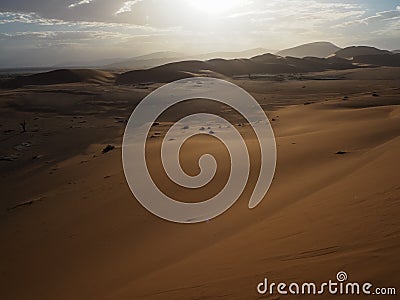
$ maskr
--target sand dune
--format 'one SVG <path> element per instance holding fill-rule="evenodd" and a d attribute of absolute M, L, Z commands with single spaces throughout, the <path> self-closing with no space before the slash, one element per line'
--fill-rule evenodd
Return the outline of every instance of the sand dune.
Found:
<path fill-rule="evenodd" d="M 376 55 L 387 54 L 391 54 L 391 52 L 390 51 L 378 49 L 374 47 L 364 46 L 350 46 L 352 47 L 347 47 L 343 49 L 337 51 L 335 54 L 337 57 L 350 59 L 357 56 L 364 55 Z"/>
<path fill-rule="evenodd" d="M 400 138 L 399 69 L 387 67 L 329 71 L 315 74 L 328 77 L 336 76 L 338 80 L 294 80 L 279 82 L 243 79 L 234 81 L 254 95 L 269 116 L 277 138 L 278 156 L 277 170 L 271 189 L 259 207 L 253 210 L 247 208 L 248 199 L 257 178 L 257 169 L 252 167 L 248 185 L 237 203 L 226 213 L 208 222 L 195 225 L 176 224 L 164 221 L 150 214 L 133 197 L 124 178 L 121 162 L 121 140 L 126 120 L 138 101 L 158 85 L 149 85 L 146 89 L 127 86 L 77 84 L 60 86 L 41 86 L 1 91 L 1 142 L 0 157 L 15 155 L 15 161 L 0 160 L 2 198 L 0 202 L 0 251 L 1 296 L 7 299 L 260 299 L 255 286 L 265 277 L 274 282 L 322 282 L 335 278 L 337 271 L 346 271 L 351 281 L 370 282 L 377 286 L 389 287 L 398 285 L 400 189 L 398 179 Z M 152 163 L 154 180 L 172 196 L 188 201 L 196 201 L 222 188 L 230 164 L 219 163 L 220 173 L 206 190 L 190 191 L 173 187 L 162 171 L 158 169 L 160 141 L 171 124 L 181 114 L 205 110 L 215 110 L 232 119 L 248 143 L 252 164 L 257 165 L 256 139 L 249 126 L 232 111 L 199 100 L 163 115 L 150 133 L 160 133 L 148 142 L 148 154 Z M 198 155 L 211 151 L 219 158 L 225 151 L 211 138 L 189 140 L 182 151 L 182 166 L 190 172 L 196 172 Z M 272 296 L 265 299 L 309 299 L 310 296 Z M 110 143 L 117 147 L 103 155 L 102 150 Z M 27 132 L 22 133 L 18 122 L 27 121 Z M 335 299 L 327 293 L 323 299 Z M 365 299 L 356 295 L 351 299 Z"/>
<path fill-rule="evenodd" d="M 366 64 L 380 66 L 386 66 L 399 67 L 400 65 L 400 54 L 382 54 L 380 55 L 361 55 L 354 57 L 353 62 L 362 64 Z"/>
<path fill-rule="evenodd" d="M 181 79 L 193 77 L 189 72 L 182 71 L 166 70 L 138 70 L 136 71 L 132 71 L 121 74 L 117 79 L 117 84 L 131 84 L 140 83 L 144 84 L 160 82 L 165 83 Z"/>
<path fill-rule="evenodd" d="M 378 67 L 376 68 L 357 68 L 349 70 L 334 70 L 317 73 L 310 73 L 310 75 L 325 76 L 341 79 L 366 81 L 366 80 L 377 83 L 377 81 L 382 80 L 392 80 L 395 82 L 400 76 L 400 68 L 396 67 Z"/>
<path fill-rule="evenodd" d="M 85 69 L 61 69 L 57 70 L 25 76 L 19 76 L 14 79 L 2 83 L 2 87 L 9 88 L 16 88 L 28 85 L 48 85 L 53 84 L 76 83 L 97 83 L 106 84 L 112 83 L 114 79 L 114 75 L 111 73 L 97 70 Z"/>
<path fill-rule="evenodd" d="M 289 56 L 284 57 L 268 53 L 255 56 L 249 59 L 225 59 L 217 58 L 204 61 L 198 60 L 188 60 L 173 62 L 143 70 L 134 70 L 117 74 L 103 71 L 88 69 L 66 69 L 58 70 L 26 76 L 21 76 L 1 82 L 1 88 L 16 88 L 31 85 L 41 85 L 75 83 L 120 84 L 145 84 L 170 82 L 175 80 L 197 76 L 213 76 L 219 78 L 241 76 L 256 76 L 260 74 L 274 75 L 281 74 L 296 74 L 334 70 L 344 70 L 364 67 L 391 66 L 395 67 L 400 66 L 399 59 L 399 54 L 394 54 L 388 51 L 370 47 L 359 46 L 361 47 L 349 47 L 338 51 L 333 55 L 324 58 L 307 55 L 301 58 Z M 307 46 L 304 53 L 314 54 Z M 323 48 L 328 45 L 322 43 Z M 316 45 L 309 45 L 311 48 Z"/>
<path fill-rule="evenodd" d="M 171 63 L 146 70 L 139 70 L 127 72 L 120 75 L 117 82 L 123 84 L 154 82 L 169 82 L 177 79 L 189 77 L 194 74 L 201 74 L 205 71 L 230 77 L 235 76 L 248 76 L 252 74 L 280 74 L 299 73 L 323 71 L 330 69 L 348 69 L 357 68 L 350 61 L 339 58 L 315 58 L 307 57 L 302 59 L 298 58 L 290 57 L 283 58 L 272 54 L 264 54 L 248 59 L 236 59 L 232 60 L 218 59 L 214 59 L 206 61 L 186 61 Z"/>
<path fill-rule="evenodd" d="M 305 44 L 299 46 L 279 51 L 276 54 L 280 56 L 289 56 L 301 58 L 309 56 L 324 58 L 329 56 L 333 54 L 337 51 L 341 49 L 337 46 L 329 42 L 315 42 L 311 43 Z"/>

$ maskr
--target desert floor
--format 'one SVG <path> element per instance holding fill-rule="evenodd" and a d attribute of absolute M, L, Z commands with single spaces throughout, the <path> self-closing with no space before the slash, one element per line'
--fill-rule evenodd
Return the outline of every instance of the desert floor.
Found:
<path fill-rule="evenodd" d="M 246 206 L 257 176 L 257 168 L 252 168 L 248 185 L 236 204 L 224 214 L 207 222 L 189 225 L 167 222 L 152 215 L 135 200 L 125 180 L 121 159 L 121 144 L 126 120 L 141 99 L 159 85 L 143 86 L 126 86 L 83 84 L 36 86 L 0 91 L 0 158 L 1 193 L 0 210 L 0 299 L 8 299 L 303 299 L 310 300 L 311 296 L 258 295 L 255 286 L 266 277 L 272 282 L 324 282 L 335 278 L 338 271 L 346 271 L 350 281 L 371 282 L 375 286 L 400 288 L 400 183 L 399 179 L 400 159 L 400 67 L 327 72 L 323 76 L 337 76 L 337 80 L 294 80 L 278 82 L 259 79 L 233 81 L 247 90 L 257 99 L 270 118 L 276 137 L 278 156 L 276 174 L 269 192 L 259 206 L 251 210 Z M 165 113 L 153 129 L 161 137 L 149 139 L 148 148 L 153 178 L 165 192 L 183 201 L 199 201 L 216 193 L 222 188 L 229 170 L 229 164 L 221 163 L 216 178 L 203 190 L 190 191 L 173 186 L 161 169 L 158 158 L 161 141 L 170 124 L 181 115 L 198 111 L 219 111 L 235 124 L 241 124 L 240 117 L 225 108 L 202 101 L 194 101 Z M 224 148 L 212 138 L 192 138 L 183 149 L 182 166 L 190 175 L 198 172 L 197 160 L 199 155 L 210 152 L 223 160 L 227 158 Z M 248 125 L 236 126 L 246 139 L 251 154 L 256 148 L 255 137 Z M 103 154 L 102 150 L 108 144 L 115 145 L 116 149 Z M 22 133 L 20 123 L 26 120 L 27 132 Z M 325 294 L 315 298 L 332 299 L 333 295 Z M 252 163 L 256 165 L 259 158 L 253 152 Z M 395 299 L 399 296 L 386 296 L 381 299 Z"/>

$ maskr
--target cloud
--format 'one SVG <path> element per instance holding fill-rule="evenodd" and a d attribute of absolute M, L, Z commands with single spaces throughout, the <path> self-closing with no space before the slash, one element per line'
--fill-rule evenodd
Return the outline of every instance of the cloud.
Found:
<path fill-rule="evenodd" d="M 74 8 L 74 7 L 86 4 L 88 4 L 94 1 L 95 0 L 81 0 L 81 1 L 74 3 L 71 4 L 67 7 L 70 8 Z"/>
<path fill-rule="evenodd" d="M 24 32 L 6 33 L 2 34 L 2 39 L 15 39 L 13 40 L 22 39 L 44 39 L 48 41 L 84 41 L 88 40 L 91 41 L 94 39 L 102 40 L 110 38 L 129 38 L 129 35 L 111 32 L 101 31 L 41 31 L 37 32 Z"/>
<path fill-rule="evenodd" d="M 0 12 L 0 24 L 15 23 L 31 24 L 48 25 L 54 25 L 67 24 L 67 22 L 61 20 L 53 19 L 49 19 L 38 16 L 36 13 L 28 13 L 8 12 Z"/>
<path fill-rule="evenodd" d="M 132 11 L 132 6 L 133 6 L 138 3 L 144 0 L 134 0 L 132 1 L 128 1 L 124 2 L 123 6 L 115 12 L 115 16 L 116 15 L 123 13 Z"/>
<path fill-rule="evenodd" d="M 261 7 L 254 7 L 254 10 L 243 11 L 229 15 L 225 18 L 235 18 L 250 19 L 254 21 L 273 20 L 275 24 L 282 20 L 300 24 L 307 23 L 315 23 L 316 21 L 330 23 L 346 18 L 364 15 L 366 11 L 359 5 L 343 3 L 332 3 L 313 0 L 294 0 L 285 2 L 285 6 L 282 6 L 282 1 L 271 0 L 267 2 L 264 2 Z"/>
<path fill-rule="evenodd" d="M 400 18 L 400 7 L 398 6 L 396 10 L 394 10 L 379 12 L 374 15 L 361 20 L 359 21 L 362 23 L 368 24 L 380 21 L 390 20 L 393 19 Z"/>
<path fill-rule="evenodd" d="M 345 26 L 361 24 L 367 25 L 375 23 L 393 20 L 400 19 L 400 6 L 397 6 L 395 10 L 384 11 L 376 12 L 374 15 L 359 19 L 349 21 L 342 24 L 338 24 L 337 27 L 345 27 Z"/>
<path fill-rule="evenodd" d="M 114 22 L 107 22 L 85 21 L 65 21 L 58 19 L 50 19 L 41 17 L 35 13 L 2 12 L 0 12 L 0 25 L 5 24 L 11 24 L 11 23 L 32 25 L 43 26 L 59 26 L 64 25 L 72 28 L 76 27 L 77 29 L 86 28 L 107 28 L 117 30 L 135 30 L 155 32 L 158 31 L 169 31 L 169 28 L 161 29 L 157 29 L 150 26 L 144 25 L 138 25 L 122 23 Z"/>
<path fill-rule="evenodd" d="M 1 0 L 0 5 L 0 48 L 2 55 L 0 60 L 9 63 L 18 49 L 42 49 L 43 54 L 38 51 L 37 58 L 43 55 L 42 61 L 47 61 L 44 53 L 51 54 L 46 48 L 50 44 L 54 52 L 52 59 L 70 57 L 76 52 L 66 52 L 71 45 L 82 50 L 82 55 L 98 58 L 104 56 L 133 56 L 131 52 L 139 50 L 144 52 L 165 51 L 185 51 L 194 53 L 230 50 L 234 51 L 258 47 L 278 49 L 316 40 L 328 40 L 342 46 L 375 38 L 383 39 L 390 37 L 400 46 L 400 5 L 387 6 L 378 4 L 372 5 L 370 1 L 348 0 L 239 0 L 247 4 L 214 14 L 206 13 L 191 2 L 200 0 L 53 0 Z M 64 50 L 63 55 L 57 53 L 57 46 Z M 29 58 L 27 50 L 24 55 Z"/>
<path fill-rule="evenodd" d="M 65 21 L 84 21 L 107 22 L 118 22 L 119 18 L 115 18 L 114 12 L 123 6 L 125 0 L 68 0 L 70 1 L 60 0 L 4 0 L 0 2 L 0 11 L 5 12 L 34 13 L 43 18 L 52 19 L 57 19 Z M 136 22 L 135 18 L 128 20 L 130 24 L 135 24 Z M 121 20 L 121 23 L 127 23 L 126 20 Z"/>

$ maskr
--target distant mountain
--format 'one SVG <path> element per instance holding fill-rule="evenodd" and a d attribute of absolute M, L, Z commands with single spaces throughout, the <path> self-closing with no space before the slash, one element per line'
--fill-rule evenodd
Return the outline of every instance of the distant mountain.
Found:
<path fill-rule="evenodd" d="M 161 52 L 156 52 L 139 56 L 134 57 L 129 59 L 130 60 L 137 60 L 137 61 L 141 60 L 160 59 L 172 58 L 183 57 L 187 56 L 186 54 L 177 52 L 169 51 L 159 51 Z"/>
<path fill-rule="evenodd" d="M 278 56 L 270 53 L 266 53 L 264 54 L 258 55 L 251 58 L 253 61 L 267 63 L 273 63 L 277 62 L 282 58 Z"/>
<path fill-rule="evenodd" d="M 145 69 L 168 63 L 182 60 L 186 59 L 187 55 L 182 53 L 175 52 L 169 51 L 163 51 L 161 52 L 156 52 L 148 54 L 120 60 L 102 66 L 103 68 L 108 69 Z"/>
<path fill-rule="evenodd" d="M 392 53 L 396 54 L 400 54 L 400 50 L 393 50 Z"/>
<path fill-rule="evenodd" d="M 117 84 L 132 84 L 158 82 L 168 82 L 179 79 L 201 75 L 206 71 L 212 73 L 214 77 L 219 75 L 224 76 L 250 76 L 253 74 L 279 74 L 315 72 L 330 70 L 339 70 L 356 68 L 351 61 L 336 57 L 323 58 L 311 57 L 302 58 L 288 57 L 285 58 L 271 54 L 264 54 L 248 59 L 234 59 L 230 60 L 222 59 L 213 59 L 205 61 L 195 60 L 175 62 L 163 65 L 146 70 L 136 70 L 127 72 L 119 75 L 117 78 Z"/>
<path fill-rule="evenodd" d="M 158 52 L 132 58 L 124 60 L 105 66 L 105 68 L 110 69 L 146 69 L 169 63 L 174 62 L 185 60 L 205 60 L 217 58 L 229 59 L 238 58 L 249 58 L 253 56 L 258 54 L 265 53 L 267 50 L 263 48 L 256 48 L 243 51 L 233 52 L 216 52 L 201 54 L 195 54 L 191 55 L 182 53 L 174 52 Z"/>
<path fill-rule="evenodd" d="M 274 54 L 285 57 L 288 56 L 301 58 L 309 56 L 322 58 L 330 56 L 336 52 L 341 49 L 337 46 L 329 42 L 314 42 L 305 44 L 295 47 L 279 51 Z"/>
<path fill-rule="evenodd" d="M 334 70 L 346 70 L 371 66 L 385 66 L 400 67 L 400 55 L 389 51 L 366 46 L 350 47 L 338 50 L 335 54 L 324 57 L 317 57 L 315 51 L 321 43 L 313 43 L 287 50 L 288 52 L 296 50 L 298 54 L 308 48 L 307 56 L 301 58 L 293 56 L 281 56 L 268 53 L 261 54 L 248 58 L 241 58 L 231 59 L 215 58 L 207 60 L 174 58 L 174 56 L 184 54 L 173 52 L 159 52 L 137 57 L 121 63 L 124 69 L 129 68 L 128 64 L 139 66 L 161 63 L 160 65 L 124 72 L 120 71 L 118 74 L 90 69 L 65 69 L 25 76 L 17 76 L 16 78 L 3 80 L 0 87 L 7 88 L 16 88 L 28 85 L 44 85 L 81 82 L 104 84 L 142 84 L 160 82 L 164 83 L 184 78 L 199 76 L 210 76 L 220 78 L 243 76 L 251 78 L 260 74 L 270 75 L 277 74 L 293 74 Z M 203 57 L 224 55 L 238 57 L 262 51 L 262 49 L 254 49 L 240 52 L 217 52 L 201 55 Z M 335 45 L 327 43 L 322 44 L 333 49 Z M 163 64 L 162 61 L 170 61 Z M 319 47 L 320 50 L 325 47 Z M 176 59 L 177 61 L 169 62 Z"/>
<path fill-rule="evenodd" d="M 255 49 L 250 49 L 242 51 L 232 52 L 213 52 L 204 54 L 194 55 L 193 58 L 195 59 L 202 60 L 206 60 L 218 58 L 226 59 L 243 58 L 248 58 L 268 52 L 275 52 L 272 50 L 268 50 L 264 48 L 253 48 Z"/>
<path fill-rule="evenodd" d="M 151 59 L 141 60 L 129 59 L 110 64 L 103 66 L 102 67 L 102 68 L 112 70 L 133 70 L 146 69 L 172 62 L 176 62 L 186 59 L 183 57 L 179 57 L 175 58 L 163 58 Z"/>
<path fill-rule="evenodd" d="M 378 55 L 387 54 L 391 54 L 393 53 L 387 50 L 382 50 L 374 47 L 366 46 L 350 46 L 352 47 L 347 47 L 336 52 L 335 55 L 337 57 L 349 59 L 351 59 L 357 56 L 364 55 Z"/>
<path fill-rule="evenodd" d="M 108 59 L 104 59 L 85 61 L 74 61 L 66 62 L 58 64 L 51 66 L 54 68 L 94 68 L 102 66 L 113 63 L 122 59 L 118 58 L 110 58 Z"/>

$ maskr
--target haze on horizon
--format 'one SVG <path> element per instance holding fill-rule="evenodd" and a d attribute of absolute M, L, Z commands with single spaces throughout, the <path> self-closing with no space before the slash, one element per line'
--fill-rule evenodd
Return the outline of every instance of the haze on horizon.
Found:
<path fill-rule="evenodd" d="M 368 45 L 391 50 L 400 49 L 400 1 L 396 0 L 377 1 L 373 0 L 291 0 L 284 1 L 274 0 L 265 1 L 259 0 L 137 0 L 129 1 L 117 0 L 113 1 L 103 0 L 46 0 L 5 0 L 0 3 L 0 67 L 47 66 L 74 61 L 90 61 L 111 58 L 125 58 L 160 51 L 173 51 L 190 54 L 195 54 L 219 51 L 237 51 L 260 47 L 273 50 L 278 50 L 313 41 L 329 41 L 341 47 L 352 45 Z"/>

